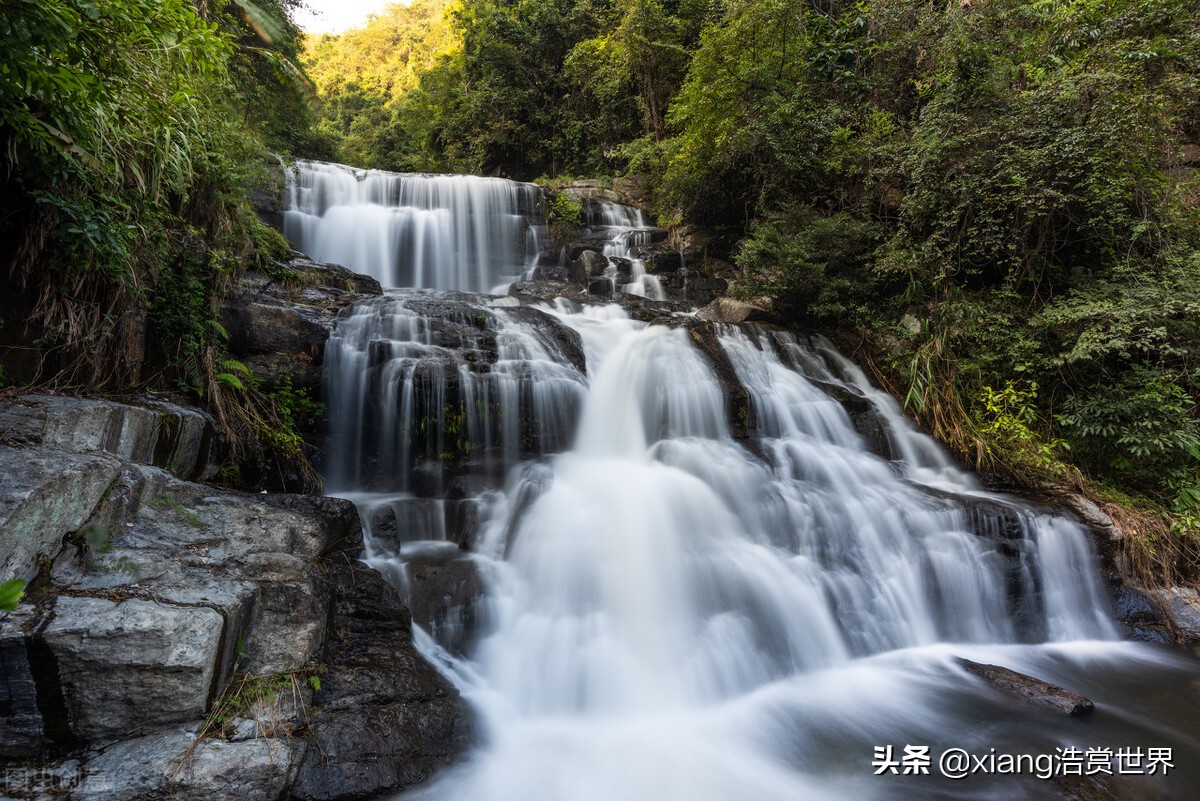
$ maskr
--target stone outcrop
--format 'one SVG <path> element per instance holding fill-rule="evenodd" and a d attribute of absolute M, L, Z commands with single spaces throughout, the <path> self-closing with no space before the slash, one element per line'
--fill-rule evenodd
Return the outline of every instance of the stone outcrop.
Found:
<path fill-rule="evenodd" d="M 960 658 L 956 661 L 967 672 L 981 679 L 1003 694 L 1034 706 L 1067 716 L 1079 716 L 1091 713 L 1094 709 L 1093 702 L 1080 694 L 1033 677 L 1001 666 L 979 663 Z"/>
<path fill-rule="evenodd" d="M 149 396 L 120 403 L 105 400 L 49 395 L 26 395 L 0 409 L 0 444 L 16 447 L 37 446 L 77 453 L 104 452 L 135 462 L 164 468 L 180 478 L 192 480 L 209 480 L 215 477 L 222 452 L 220 439 L 211 415 L 194 408 L 180 406 Z"/>
<path fill-rule="evenodd" d="M 577 258 L 568 264 L 568 275 L 570 282 L 587 286 L 590 280 L 603 274 L 608 265 L 608 261 L 603 254 L 595 250 L 582 250 Z"/>
<path fill-rule="evenodd" d="M 0 622 L 0 767 L 36 761 L 59 775 L 59 795 L 74 799 L 280 799 L 292 793 L 292 785 L 324 788 L 309 798 L 357 798 L 403 789 L 460 755 L 470 736 L 469 717 L 457 693 L 413 647 L 408 612 L 378 574 L 355 561 L 363 541 L 354 505 L 340 499 L 231 492 L 181 479 L 208 463 L 212 438 L 196 434 L 211 423 L 196 411 L 149 402 L 136 405 L 31 395 L 0 409 L 4 443 L 0 448 L 0 577 L 32 578 L 25 602 Z M 331 744 L 361 732 L 368 716 L 375 757 L 355 744 L 340 752 Z M 366 773 L 346 767 L 357 760 L 372 763 Z M 156 465 L 166 459 L 178 473 Z"/>
<path fill-rule="evenodd" d="M 650 201 L 650 182 L 646 176 L 626 176 L 608 180 L 590 179 L 576 180 L 558 188 L 560 192 L 580 200 L 593 200 L 628 205 L 647 209 Z"/>
<path fill-rule="evenodd" d="M 379 283 L 370 277 L 354 273 L 342 266 L 316 263 L 296 252 L 289 262 L 277 265 L 273 275 L 250 272 L 239 278 L 228 291 L 221 308 L 222 320 L 230 336 L 229 351 L 269 385 L 281 374 L 290 376 L 294 386 L 320 391 L 324 348 L 333 321 L 342 309 L 383 293 Z"/>
<path fill-rule="evenodd" d="M 212 419 L 203 412 L 150 398 L 139 399 L 137 404 L 49 395 L 27 395 L 11 401 L 0 410 L 0 528 L 6 535 L 0 539 L 0 576 L 30 579 L 37 573 L 37 557 L 55 554 L 64 535 L 81 530 L 116 483 L 124 460 L 160 467 L 179 477 L 203 479 L 215 477 L 222 447 Z"/>
<path fill-rule="evenodd" d="M 727 324 L 738 324 L 748 322 L 776 322 L 775 317 L 770 312 L 746 302 L 726 297 L 720 297 L 713 300 L 706 306 L 697 312 L 697 318 L 706 321 Z"/>

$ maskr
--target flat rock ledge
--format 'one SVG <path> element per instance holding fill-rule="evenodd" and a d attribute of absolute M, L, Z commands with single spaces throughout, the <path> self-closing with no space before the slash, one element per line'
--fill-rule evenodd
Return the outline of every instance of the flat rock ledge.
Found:
<path fill-rule="evenodd" d="M 963 669 L 982 680 L 1003 694 L 1026 703 L 1066 716 L 1084 716 L 1094 711 L 1094 705 L 1091 700 L 1080 694 L 1033 677 L 1001 666 L 979 663 L 959 657 L 956 661 Z"/>
<path fill-rule="evenodd" d="M 212 422 L 195 410 L 148 401 L 131 404 L 54 396 L 27 396 L 0 407 L 0 581 L 14 576 L 30 580 L 24 603 L 0 622 L 0 766 L 7 794 L 17 798 L 91 801 L 341 799 L 379 797 L 422 781 L 461 756 L 471 741 L 471 717 L 456 690 L 415 650 L 408 609 L 376 572 L 357 561 L 363 538 L 356 510 L 348 500 L 311 496 L 234 493 L 184 479 L 205 475 L 213 461 Z"/>

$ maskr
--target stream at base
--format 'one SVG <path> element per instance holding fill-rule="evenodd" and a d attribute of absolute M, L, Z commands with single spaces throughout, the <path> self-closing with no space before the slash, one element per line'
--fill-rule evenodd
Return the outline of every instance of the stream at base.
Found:
<path fill-rule="evenodd" d="M 403 798 L 409 801 L 787 801 L 803 799 L 1159 799 L 1200 799 L 1200 673 L 1191 654 L 1121 640 L 1089 535 L 1076 522 L 1023 501 L 986 492 L 904 419 L 897 405 L 824 340 L 768 327 L 702 324 L 685 311 L 663 305 L 654 319 L 632 319 L 624 306 L 445 292 L 400 291 L 341 316 L 325 351 L 329 417 L 328 492 L 355 500 L 367 531 L 367 560 L 407 594 L 421 651 L 453 681 L 477 714 L 477 748 L 464 762 Z M 1021 671 L 1088 696 L 1097 706 L 1091 715 L 1068 718 L 1012 700 L 962 669 L 959 657 Z M 1060 776 L 1037 778 L 1031 759 L 1024 775 L 985 775 L 993 755 L 1058 755 Z M 929 747 L 928 773 L 875 775 L 882 747 L 900 760 L 911 745 Z M 940 775 L 939 758 L 952 748 L 983 759 L 981 772 L 956 781 Z M 1149 775 L 1151 749 L 1170 749 L 1172 768 Z M 494 280 L 467 270 L 467 290 Z"/>

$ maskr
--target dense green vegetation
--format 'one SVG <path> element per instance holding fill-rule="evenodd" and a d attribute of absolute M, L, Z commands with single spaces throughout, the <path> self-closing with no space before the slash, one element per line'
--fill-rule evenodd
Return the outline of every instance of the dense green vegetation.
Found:
<path fill-rule="evenodd" d="M 980 0 L 934 4 L 899 0 L 800 2 L 793 0 L 551 0 L 465 0 L 412 6 L 405 19 L 423 15 L 438 37 L 432 67 L 389 83 L 385 67 L 361 69 L 354 92 L 325 84 L 326 103 L 334 107 L 371 89 L 373 141 L 346 135 L 344 156 L 367 167 L 507 174 L 516 177 L 649 173 L 663 219 L 700 226 L 711 236 L 713 255 L 733 258 L 745 277 L 735 292 L 771 305 L 786 317 L 836 334 L 894 388 L 921 422 L 973 463 L 1035 485 L 1046 480 L 1080 484 L 1100 498 L 1154 511 L 1140 528 L 1195 537 L 1200 506 L 1200 186 L 1195 171 L 1200 155 L 1200 1 L 1194 0 Z M 305 51 L 310 70 L 320 72 L 333 44 L 327 39 Z M 384 16 L 366 29 L 379 41 L 393 18 Z"/>
<path fill-rule="evenodd" d="M 255 218 L 246 197 L 268 150 L 315 149 L 305 79 L 291 59 L 297 55 L 301 37 L 286 15 L 295 0 L 267 0 L 194 3 L 189 0 L 3 0 L 0 21 L 0 137 L 3 147 L 0 199 L 0 250 L 6 303 L 3 325 L 3 360 L 8 380 L 93 389 L 124 390 L 148 384 L 201 396 L 232 430 L 248 434 L 271 413 L 271 403 L 249 393 L 229 367 L 216 308 L 226 283 L 236 272 L 287 250 L 280 236 Z"/>
<path fill-rule="evenodd" d="M 682 0 L 665 4 L 638 0 L 520 0 L 516 2 L 417 0 L 408 6 L 394 5 L 356 32 L 311 39 L 303 61 L 317 82 L 327 112 L 322 128 L 340 139 L 344 161 L 394 170 L 471 172 L 528 179 L 543 175 L 611 173 L 627 165 L 626 147 L 646 134 L 654 140 L 665 136 L 667 107 L 682 81 L 704 25 L 719 18 L 718 4 L 709 0 Z"/>
<path fill-rule="evenodd" d="M 448 12 L 454 6 L 451 0 L 415 0 L 409 5 L 393 4 L 363 27 L 338 36 L 327 35 L 310 38 L 305 48 L 304 65 L 323 100 L 320 129 L 340 144 L 340 158 L 350 164 L 384 164 L 397 169 L 421 168 L 425 165 L 407 157 L 417 146 L 412 141 L 419 130 L 419 142 L 427 138 L 418 98 L 414 92 L 423 76 L 461 47 L 461 38 Z M 400 115 L 404 122 L 398 125 L 392 121 L 393 115 Z"/>

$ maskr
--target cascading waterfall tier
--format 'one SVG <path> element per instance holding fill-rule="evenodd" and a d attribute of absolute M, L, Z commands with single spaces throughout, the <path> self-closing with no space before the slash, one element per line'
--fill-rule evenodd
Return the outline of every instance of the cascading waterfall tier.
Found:
<path fill-rule="evenodd" d="M 979 750 L 1076 745 L 1077 735 L 995 698 L 955 665 L 954 656 L 1001 663 L 1069 684 L 1122 660 L 1140 670 L 1180 670 L 1114 639 L 1092 550 L 1082 529 L 1070 520 L 984 491 L 905 421 L 896 405 L 825 341 L 754 326 L 707 326 L 681 315 L 652 324 L 631 319 L 618 305 L 519 307 L 514 299 L 405 293 L 355 310 L 340 321 L 326 356 L 339 486 L 360 505 L 371 534 L 367 560 L 408 591 L 423 649 L 457 684 L 479 714 L 483 741 L 473 759 L 413 797 L 465 801 L 612 801 L 908 798 L 913 790 L 870 776 L 873 745 L 914 743 Z M 1187 740 L 1135 718 L 1130 710 L 1119 725 L 1093 729 L 1098 746 L 1129 736 L 1187 747 Z M 972 797 L 1056 798 L 1019 778 Z M 963 798 L 959 785 L 931 780 L 921 798 Z M 439 585 L 430 575 L 454 575 L 454 584 Z"/>
<path fill-rule="evenodd" d="M 541 252 L 540 190 L 536 186 L 502 179 L 470 176 L 398 174 L 322 162 L 299 161 L 287 171 L 287 207 L 284 213 L 284 233 L 295 247 L 318 261 L 337 263 L 375 278 L 385 287 L 413 287 L 483 292 L 514 280 L 533 268 Z"/>
<path fill-rule="evenodd" d="M 979 777 L 960 783 L 931 776 L 873 777 L 872 756 L 880 745 L 1036 754 L 1067 748 L 1153 746 L 1200 754 L 1200 737 L 1180 693 L 1194 664 L 1117 640 L 1090 541 L 1078 523 L 983 488 L 905 420 L 898 405 L 825 341 L 769 327 L 708 325 L 665 304 L 585 305 L 559 298 L 551 304 L 463 293 L 405 290 L 349 310 L 340 317 L 324 353 L 330 429 L 326 486 L 358 503 L 367 535 L 366 559 L 406 593 L 422 652 L 445 671 L 477 712 L 481 743 L 467 762 L 404 798 L 450 801 L 857 801 L 912 799 L 1062 799 L 1058 785 L 1029 776 Z M 361 198 L 388 226 L 428 205 L 400 199 L 411 176 L 361 175 L 333 164 L 301 169 L 292 223 L 320 227 L 342 197 Z M 960 668 L 956 657 L 1000 664 L 1088 693 L 1101 711 L 1085 727 L 1015 705 Z M 627 255 L 653 233 L 640 211 L 611 204 L 588 204 L 588 228 L 607 237 L 608 275 L 632 294 L 655 294 Z M 1153 786 L 1154 797 L 1182 801 L 1196 797 L 1200 776 L 1184 767 L 1181 781 Z M 483 288 L 507 270 L 520 272 L 522 255 L 495 269 L 469 263 L 463 287 Z M 474 253 L 450 234 L 420 253 L 437 262 L 444 246 Z M 442 231 L 477 231 L 448 213 Z M 379 233 L 366 225 L 345 242 Z"/>
<path fill-rule="evenodd" d="M 634 248 L 650 244 L 654 236 L 665 232 L 653 225 L 647 214 L 641 209 L 621 204 L 588 200 L 583 207 L 584 220 L 589 234 L 606 239 L 602 252 L 608 263 L 603 276 L 615 290 L 660 301 L 666 298 L 660 279 L 648 273 L 644 261 L 635 255 Z"/>

